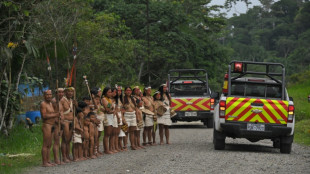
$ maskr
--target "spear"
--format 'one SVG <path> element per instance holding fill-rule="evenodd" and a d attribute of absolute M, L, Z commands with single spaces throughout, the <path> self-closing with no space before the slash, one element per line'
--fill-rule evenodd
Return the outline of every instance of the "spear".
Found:
<path fill-rule="evenodd" d="M 51 67 L 49 58 L 46 48 L 45 44 L 44 47 L 44 48 L 47 60 L 48 67 L 47 70 L 48 68 L 49 78 L 49 87 L 52 88 L 52 80 Z"/>
<path fill-rule="evenodd" d="M 55 59 L 55 63 L 56 75 L 56 87 L 57 91 L 59 87 L 58 84 L 59 86 L 58 81 L 58 68 L 57 53 L 56 38 L 54 40 Z M 59 114 L 58 127 L 58 132 L 59 140 L 60 142 L 61 132 L 60 134 L 61 130 L 61 126 L 60 121 L 61 123 L 61 118 L 59 108 L 59 98 L 57 94 L 56 97 L 56 108 Z M 61 163 L 61 145 L 59 145 L 59 153 L 60 165 Z"/>
<path fill-rule="evenodd" d="M 73 66 L 74 70 L 74 96 L 73 100 L 76 101 L 76 61 L 77 45 L 76 40 L 73 45 L 73 49 L 72 52 L 74 60 Z M 75 125 L 76 107 L 75 109 L 75 107 L 77 106 L 73 105 L 73 119 L 74 117 L 73 122 L 73 143 L 74 141 Z M 75 149 L 73 146 L 73 151 L 72 149 L 74 160 L 75 158 Z"/>
<path fill-rule="evenodd" d="M 87 77 L 85 74 L 83 77 L 88 90 L 88 93 L 91 99 L 93 104 L 94 104 L 94 108 L 97 109 L 98 109 L 96 104 L 95 103 L 94 99 L 91 94 L 89 84 L 87 78 Z"/>

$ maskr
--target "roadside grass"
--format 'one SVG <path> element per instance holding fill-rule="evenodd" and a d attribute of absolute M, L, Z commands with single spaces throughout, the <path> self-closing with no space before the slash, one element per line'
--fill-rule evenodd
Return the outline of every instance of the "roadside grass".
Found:
<path fill-rule="evenodd" d="M 295 128 L 295 134 L 294 141 L 297 143 L 306 145 L 310 146 L 310 104 L 308 101 L 308 95 L 310 95 L 310 80 L 303 80 L 296 84 L 289 85 L 288 90 L 289 96 L 294 98 L 295 112 L 296 119 Z"/>
<path fill-rule="evenodd" d="M 310 119 L 310 104 L 308 101 L 308 95 L 310 95 L 310 80 L 309 80 L 302 83 L 291 85 L 288 88 L 288 92 L 291 98 L 292 96 L 294 100 L 295 110 L 296 120 L 299 121 L 305 119 Z"/>
<path fill-rule="evenodd" d="M 22 125 L 18 125 L 10 132 L 10 136 L 7 137 L 3 135 L 0 135 L 0 173 L 10 174 L 13 173 L 21 173 L 26 167 L 33 166 L 41 164 L 41 157 L 42 137 L 41 125 L 37 125 L 32 128 L 33 133 Z M 8 157 L 8 154 L 12 155 L 15 154 L 26 154 L 31 154 L 30 156 L 26 156 Z"/>
<path fill-rule="evenodd" d="M 43 140 L 42 129 L 41 131 L 42 124 L 38 124 L 32 127 L 32 132 L 27 128 L 22 125 L 17 126 L 10 132 L 10 136 L 7 137 L 1 134 L 0 135 L 0 174 L 9 174 L 22 173 L 27 168 L 34 166 L 38 166 L 42 164 L 41 151 Z M 53 153 L 51 147 L 50 156 L 50 160 L 53 161 Z M 102 143 L 103 137 L 104 132 L 102 132 L 100 139 L 100 143 Z M 22 156 L 10 157 L 7 155 L 20 155 Z"/>
<path fill-rule="evenodd" d="M 294 142 L 301 144 L 310 146 L 310 119 L 306 119 L 308 120 L 303 120 L 296 123 L 295 125 L 295 129 Z"/>

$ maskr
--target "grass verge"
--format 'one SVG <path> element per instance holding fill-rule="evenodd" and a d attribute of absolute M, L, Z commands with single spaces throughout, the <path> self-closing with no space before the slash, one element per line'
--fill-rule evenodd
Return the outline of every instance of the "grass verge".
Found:
<path fill-rule="evenodd" d="M 295 112 L 296 119 L 295 128 L 295 133 L 294 142 L 310 146 L 310 104 L 308 101 L 308 95 L 310 95 L 310 87 L 309 89 L 310 84 L 310 80 L 307 79 L 309 78 L 305 78 L 305 79 L 298 82 L 297 84 L 289 85 L 288 90 L 289 95 L 294 98 Z"/>
<path fill-rule="evenodd" d="M 295 126 L 295 131 L 294 142 L 301 144 L 310 146 L 310 119 L 306 119 L 308 120 L 303 120 L 296 123 Z"/>
<path fill-rule="evenodd" d="M 310 104 L 308 101 L 308 95 L 310 95 L 310 80 L 307 81 L 302 83 L 291 85 L 288 88 L 288 92 L 291 98 L 292 96 L 294 100 L 295 110 L 296 120 L 299 121 L 305 119 L 310 119 Z"/>
<path fill-rule="evenodd" d="M 28 129 L 24 128 L 24 126 L 20 125 L 14 128 L 10 133 L 10 136 L 6 137 L 7 136 L 0 135 L 0 173 L 10 174 L 13 173 L 21 173 L 26 167 L 33 166 L 41 164 L 41 150 L 43 139 L 42 141 L 42 136 L 41 125 L 37 125 L 33 127 L 32 132 Z M 24 154 L 23 153 L 32 154 L 29 156 L 24 156 L 8 157 L 8 154 Z"/>

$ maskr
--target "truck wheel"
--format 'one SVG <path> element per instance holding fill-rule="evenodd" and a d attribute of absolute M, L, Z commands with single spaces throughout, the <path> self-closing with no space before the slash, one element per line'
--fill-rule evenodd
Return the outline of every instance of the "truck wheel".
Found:
<path fill-rule="evenodd" d="M 225 148 L 225 140 L 226 136 L 220 132 L 216 130 L 215 129 L 214 127 L 213 137 L 214 149 L 217 150 L 224 150 Z"/>
<path fill-rule="evenodd" d="M 280 139 L 274 139 L 273 142 L 273 147 L 276 148 L 280 148 Z"/>
<path fill-rule="evenodd" d="M 294 135 L 290 136 L 281 137 L 280 142 L 280 151 L 281 153 L 290 154 L 292 146 Z"/>
<path fill-rule="evenodd" d="M 213 128 L 213 123 L 214 125 L 213 120 L 213 118 L 209 118 L 211 119 L 208 119 L 206 124 L 207 128 Z"/>
<path fill-rule="evenodd" d="M 290 154 L 292 145 L 292 143 L 288 144 L 281 143 L 280 146 L 280 151 L 281 153 Z"/>

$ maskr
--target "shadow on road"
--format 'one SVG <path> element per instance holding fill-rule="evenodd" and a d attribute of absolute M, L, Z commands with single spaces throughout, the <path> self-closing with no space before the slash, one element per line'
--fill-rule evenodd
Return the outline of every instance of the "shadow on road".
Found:
<path fill-rule="evenodd" d="M 206 126 L 202 125 L 188 125 L 176 124 L 178 125 L 173 125 L 169 127 L 172 129 L 181 129 L 179 128 L 184 129 L 194 129 L 192 128 L 197 129 L 208 129 Z"/>
<path fill-rule="evenodd" d="M 277 148 L 273 148 L 272 146 L 252 144 L 226 144 L 225 151 L 230 151 L 247 152 L 262 152 L 275 153 L 279 153 L 279 150 Z"/>

